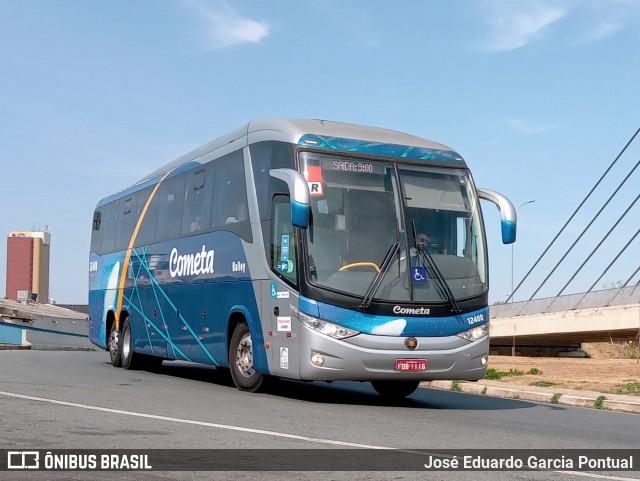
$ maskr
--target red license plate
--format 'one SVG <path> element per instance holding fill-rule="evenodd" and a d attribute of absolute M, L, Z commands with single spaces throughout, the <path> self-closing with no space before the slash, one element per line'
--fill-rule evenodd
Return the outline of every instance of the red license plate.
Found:
<path fill-rule="evenodd" d="M 427 359 L 396 359 L 396 363 L 395 367 L 396 371 L 403 372 L 412 372 L 427 371 Z"/>

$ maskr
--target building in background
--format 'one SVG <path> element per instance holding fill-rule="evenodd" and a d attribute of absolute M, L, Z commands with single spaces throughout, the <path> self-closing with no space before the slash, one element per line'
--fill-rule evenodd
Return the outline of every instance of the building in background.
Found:
<path fill-rule="evenodd" d="M 49 297 L 50 234 L 45 226 L 44 232 L 11 231 L 7 240 L 6 298 L 23 301 L 33 300 L 40 303 L 49 303 Z"/>

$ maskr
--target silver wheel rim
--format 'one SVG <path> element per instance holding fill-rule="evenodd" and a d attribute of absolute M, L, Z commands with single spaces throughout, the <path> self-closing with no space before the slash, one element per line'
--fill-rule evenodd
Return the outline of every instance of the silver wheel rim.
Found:
<path fill-rule="evenodd" d="M 238 345 L 236 353 L 236 365 L 240 373 L 245 377 L 251 377 L 255 372 L 253 365 L 253 361 L 252 342 L 250 333 L 246 333 L 241 339 Z"/>
<path fill-rule="evenodd" d="M 111 332 L 108 343 L 108 348 L 110 353 L 112 357 L 116 355 L 117 355 L 119 338 L 118 340 L 118 333 L 115 329 Z"/>
<path fill-rule="evenodd" d="M 124 332 L 122 348 L 122 353 L 123 359 L 127 359 L 129 356 L 131 348 L 131 329 L 129 328 Z"/>

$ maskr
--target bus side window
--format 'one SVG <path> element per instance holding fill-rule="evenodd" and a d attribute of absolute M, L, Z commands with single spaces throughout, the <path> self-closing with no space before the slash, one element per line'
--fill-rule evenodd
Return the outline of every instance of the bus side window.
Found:
<path fill-rule="evenodd" d="M 185 199 L 182 226 L 182 234 L 196 233 L 208 229 L 210 215 L 208 209 L 211 203 L 206 201 L 210 190 L 210 181 L 206 176 L 212 172 L 202 169 L 194 173 L 187 173 L 187 185 L 185 193 Z"/>
<path fill-rule="evenodd" d="M 115 251 L 118 214 L 118 202 L 113 202 L 103 207 L 103 212 L 102 216 L 101 229 L 103 230 L 102 239 L 102 253 L 109 253 Z"/>
<path fill-rule="evenodd" d="M 120 211 L 118 215 L 118 223 L 116 241 L 116 250 L 123 250 L 128 247 L 138 218 L 137 205 L 137 198 L 134 196 L 125 199 L 119 202 Z"/>
<path fill-rule="evenodd" d="M 158 196 L 156 195 L 148 206 L 137 236 L 135 245 L 138 246 L 151 244 L 155 242 L 158 211 Z M 152 193 L 153 189 L 150 187 L 140 192 L 139 195 L 138 210 L 141 216 L 143 209 Z"/>
<path fill-rule="evenodd" d="M 158 218 L 157 223 L 156 240 L 159 242 L 177 237 L 180 233 L 182 215 L 185 192 L 185 178 L 183 174 L 166 180 L 158 191 L 159 199 Z"/>
<path fill-rule="evenodd" d="M 93 224 L 91 239 L 91 250 L 98 254 L 102 254 L 102 233 L 104 232 L 101 227 L 102 212 L 99 210 L 94 211 Z"/>
<path fill-rule="evenodd" d="M 215 161 L 215 200 L 213 208 L 213 213 L 212 226 L 217 227 L 249 220 L 248 215 L 246 189 L 243 155 L 242 151 L 238 151 Z"/>
<path fill-rule="evenodd" d="M 289 196 L 285 195 L 276 195 L 273 200 L 273 209 L 272 216 L 273 222 L 271 248 L 271 268 L 277 273 L 293 285 L 297 285 L 297 268 L 296 245 L 294 231 L 291 221 L 291 207 Z"/>

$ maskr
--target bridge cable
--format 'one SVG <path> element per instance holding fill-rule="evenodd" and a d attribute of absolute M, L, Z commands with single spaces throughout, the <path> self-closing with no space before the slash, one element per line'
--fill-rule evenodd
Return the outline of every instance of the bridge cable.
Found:
<path fill-rule="evenodd" d="M 612 194 L 602 206 L 586 227 L 583 230 L 573 243 L 557 263 L 531 296 L 529 302 L 535 296 L 568 255 L 581 239 L 587 231 L 593 224 L 626 182 L 640 165 L 640 161 L 639 159 L 633 168 L 627 175 Z"/>
<path fill-rule="evenodd" d="M 627 208 L 596 246 L 579 267 L 571 277 L 569 280 L 558 293 L 556 296 L 557 297 L 561 296 L 564 291 L 582 269 L 588 262 L 609 236 L 613 231 L 619 224 L 632 208 L 640 198 L 640 194 L 635 198 L 635 199 Z M 631 239 L 634 240 L 638 233 Z M 592 285 L 588 292 L 590 292 L 593 287 Z M 624 248 L 628 247 L 628 243 Z M 619 256 L 622 252 L 617 255 Z"/>
<path fill-rule="evenodd" d="M 550 304 L 549 303 L 549 308 L 559 296 L 563 293 L 566 288 L 573 280 L 604 242 L 630 210 L 640 198 L 640 193 L 636 198 L 598 244 L 576 271 L 571 278 L 560 291 Z M 637 231 L 601 274 L 598 278 L 582 296 L 576 305 L 578 306 L 608 271 L 640 233 L 640 229 Z"/>
<path fill-rule="evenodd" d="M 610 299 L 610 305 L 613 301 L 627 286 L 640 270 L 640 264 L 638 267 L 625 282 L 620 288 L 618 292 L 614 297 Z M 633 296 L 634 293 L 638 286 L 640 286 L 640 278 L 630 293 L 629 296 Z"/>
<path fill-rule="evenodd" d="M 600 276 L 589 289 L 587 292 L 586 291 L 576 305 L 576 307 L 579 306 L 586 296 L 590 293 L 593 288 L 602 278 L 613 264 L 617 261 L 620 256 L 640 233 L 640 228 L 635 234 L 607 267 Z M 611 305 L 613 300 L 620 294 L 626 285 L 626 284 L 620 288 L 618 292 L 614 297 L 609 300 L 609 305 Z M 640 266 L 631 277 L 632 278 L 640 270 Z M 630 294 L 631 296 L 635 291 L 635 286 Z"/>
<path fill-rule="evenodd" d="M 515 293 L 519 289 L 549 250 L 586 202 L 620 158 L 629 146 L 640 132 L 640 128 L 638 128 L 627 143 L 613 161 L 589 192 L 563 226 L 542 253 L 509 296 L 505 302 L 507 303 L 511 300 Z"/>

